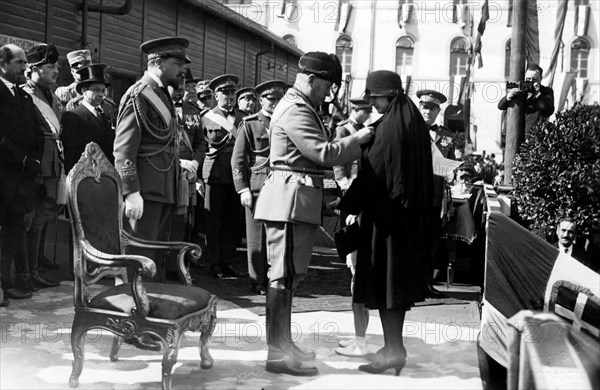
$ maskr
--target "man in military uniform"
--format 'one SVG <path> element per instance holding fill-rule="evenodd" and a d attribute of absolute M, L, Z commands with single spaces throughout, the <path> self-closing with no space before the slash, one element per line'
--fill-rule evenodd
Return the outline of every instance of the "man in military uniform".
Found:
<path fill-rule="evenodd" d="M 237 105 L 238 109 L 247 115 L 252 115 L 255 111 L 256 99 L 256 95 L 253 88 L 249 87 L 245 87 L 238 90 L 236 94 L 237 98 Z"/>
<path fill-rule="evenodd" d="M 214 93 L 209 87 L 210 80 L 201 80 L 196 85 L 196 89 L 198 101 L 198 106 L 202 111 L 206 110 L 210 110 L 216 106 L 216 102 L 214 98 Z"/>
<path fill-rule="evenodd" d="M 177 151 L 179 146 L 177 118 L 174 106 L 166 87 L 171 86 L 176 89 L 185 70 L 184 65 L 190 62 L 184 51 L 190 42 L 183 38 L 167 37 L 144 42 L 139 48 L 147 55 L 147 70 L 140 80 L 128 89 L 121 102 L 117 123 L 114 146 L 115 167 L 122 180 L 125 205 L 126 229 L 136 237 L 149 240 L 166 240 L 173 211 L 177 205 L 180 164 Z M 155 251 L 137 249 L 133 253 L 145 255 L 156 261 Z M 158 277 L 162 278 L 162 264 L 158 262 L 159 272 Z"/>
<path fill-rule="evenodd" d="M 36 183 L 36 178 L 41 172 L 41 163 L 44 144 L 44 137 L 40 129 L 40 124 L 31 97 L 17 86 L 25 82 L 26 56 L 24 50 L 12 43 L 0 47 L 0 129 L 0 223 L 2 227 L 0 232 L 1 262 L 1 281 L 4 298 L 17 299 L 31 298 L 32 294 L 27 287 L 27 257 L 23 243 L 26 236 L 24 220 L 26 215 L 36 210 L 44 195 L 45 190 L 41 184 Z M 13 261 L 16 276 L 14 285 L 11 275 Z"/>
<path fill-rule="evenodd" d="M 333 84 L 341 84 L 342 69 L 336 55 L 319 52 L 308 52 L 299 59 L 299 70 L 293 87 L 289 89 L 275 109 L 270 122 L 270 172 L 257 200 L 254 217 L 265 222 L 269 265 L 269 287 L 267 292 L 266 317 L 268 353 L 266 371 L 306 376 L 318 374 L 317 367 L 306 365 L 303 361 L 315 359 L 315 353 L 301 350 L 291 339 L 291 312 L 293 291 L 306 276 L 317 229 L 322 222 L 323 184 L 324 168 L 356 161 L 361 155 L 360 145 L 369 141 L 372 135 L 369 129 L 358 130 L 354 135 L 330 142 L 328 132 L 317 115 L 316 108 L 323 103 Z"/>
<path fill-rule="evenodd" d="M 44 258 L 45 237 L 49 221 L 58 217 L 59 205 L 66 205 L 66 193 L 65 174 L 63 164 L 63 148 L 60 140 L 61 130 L 61 119 L 63 108 L 57 96 L 50 90 L 50 86 L 55 84 L 59 72 L 57 62 L 60 55 L 53 44 L 42 44 L 32 48 L 27 54 L 28 68 L 28 82 L 22 87 L 30 96 L 36 108 L 36 112 L 44 137 L 44 149 L 41 164 L 41 179 L 46 189 L 46 199 L 36 212 L 27 235 L 28 257 L 29 269 L 31 276 L 32 288 L 58 286 L 57 282 L 50 281 L 39 275 L 39 263 Z"/>
<path fill-rule="evenodd" d="M 251 290 L 255 293 L 263 295 L 266 293 L 267 269 L 265 232 L 262 222 L 253 218 L 253 209 L 260 190 L 269 171 L 269 126 L 272 113 L 285 92 L 287 86 L 286 82 L 274 80 L 262 83 L 255 87 L 254 91 L 259 98 L 261 109 L 258 113 L 245 117 L 239 127 L 231 161 L 234 182 L 236 190 L 240 196 L 240 200 L 245 209 L 248 269 L 251 282 Z"/>
<path fill-rule="evenodd" d="M 187 182 L 189 189 L 189 200 L 186 205 L 177 208 L 171 226 L 171 231 L 169 237 L 169 241 L 197 241 L 195 229 L 195 211 L 197 199 L 196 185 L 198 170 L 203 164 L 206 151 L 206 144 L 201 123 L 201 111 L 197 104 L 196 84 L 199 80 L 194 78 L 190 69 L 186 67 L 183 96 L 178 103 L 173 94 L 173 98 L 181 133 L 179 151 L 179 159 L 181 166 L 181 183 Z"/>
<path fill-rule="evenodd" d="M 236 246 L 239 241 L 241 217 L 241 209 L 238 196 L 234 186 L 231 168 L 231 159 L 238 126 L 245 114 L 235 108 L 235 95 L 239 80 L 238 76 L 230 74 L 225 74 L 212 79 L 208 87 L 215 91 L 217 106 L 202 116 L 202 124 L 207 138 L 209 149 L 204 162 L 202 176 L 206 186 L 205 193 L 205 209 L 207 236 L 207 257 L 211 265 L 210 270 L 214 277 L 237 277 L 241 275 L 231 267 L 230 261 L 234 258 Z"/>
<path fill-rule="evenodd" d="M 61 86 L 56 89 L 55 93 L 63 105 L 66 110 L 68 101 L 80 95 L 76 90 L 76 86 L 79 81 L 81 76 L 77 71 L 80 68 L 91 64 L 92 62 L 91 54 L 89 50 L 77 50 L 69 52 L 66 56 L 71 70 L 72 76 L 74 80 L 72 83 L 66 86 Z"/>
<path fill-rule="evenodd" d="M 428 127 L 432 143 L 441 153 L 444 158 L 455 160 L 453 134 L 451 130 L 444 126 L 435 124 L 436 119 L 441 110 L 440 105 L 446 102 L 447 98 L 442 94 L 433 90 L 426 89 L 417 91 L 416 94 L 419 99 L 419 109 Z M 452 200 L 450 195 L 449 184 L 445 176 L 434 175 L 434 186 L 433 211 L 431 250 L 431 266 L 437 269 L 440 267 L 436 264 L 436 258 L 439 256 L 447 260 L 448 256 L 448 247 L 439 248 L 440 237 L 442 233 L 442 221 L 449 218 L 449 212 Z M 434 297 L 440 297 L 439 292 L 430 284 L 428 287 L 428 295 Z"/>

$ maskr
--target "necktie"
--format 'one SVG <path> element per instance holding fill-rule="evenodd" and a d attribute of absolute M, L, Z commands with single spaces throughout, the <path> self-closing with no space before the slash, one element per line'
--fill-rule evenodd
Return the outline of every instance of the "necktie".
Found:
<path fill-rule="evenodd" d="M 97 106 L 99 107 L 95 107 L 96 116 L 100 118 L 102 118 L 103 111 L 101 107 Z"/>
<path fill-rule="evenodd" d="M 564 251 L 567 255 L 568 253 L 568 249 L 566 248 L 565 247 Z"/>
<path fill-rule="evenodd" d="M 14 96 L 18 103 L 21 104 L 21 101 L 20 96 L 18 92 L 17 87 L 16 85 L 13 85 L 13 90 Z"/>

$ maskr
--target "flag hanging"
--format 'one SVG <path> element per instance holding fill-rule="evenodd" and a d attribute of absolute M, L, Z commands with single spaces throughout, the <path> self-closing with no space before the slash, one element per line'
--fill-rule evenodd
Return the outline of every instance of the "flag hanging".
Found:
<path fill-rule="evenodd" d="M 587 334 L 596 339 L 600 338 L 600 275 L 521 226 L 503 214 L 495 212 L 489 214 L 487 229 L 486 265 L 481 325 L 479 344 L 488 355 L 506 367 L 508 354 L 507 347 L 513 334 L 509 327 L 507 320 L 521 310 L 525 310 L 553 312 L 562 317 L 576 329 Z"/>
<path fill-rule="evenodd" d="M 483 67 L 483 61 L 481 51 L 482 47 L 481 38 L 484 33 L 486 27 L 486 23 L 489 19 L 489 9 L 488 0 L 485 0 L 483 6 L 482 6 L 480 22 L 479 22 L 477 30 L 477 35 L 473 47 L 473 54 L 474 52 L 473 61 L 476 57 L 478 61 L 478 68 Z"/>
<path fill-rule="evenodd" d="M 537 0 L 527 0 L 527 16 L 526 39 L 526 56 L 528 64 L 534 63 L 539 65 L 540 57 L 539 30 Z M 519 0 L 524 1 L 526 0 Z"/>
<path fill-rule="evenodd" d="M 560 3 L 558 4 L 556 17 L 557 19 L 557 23 L 555 27 L 554 36 L 555 44 L 551 56 L 550 64 L 549 65 L 544 76 L 544 86 L 552 87 L 560 53 L 560 49 L 563 43 L 562 39 L 568 7 L 568 0 L 560 0 Z M 562 72 L 561 68 L 560 72 Z"/>

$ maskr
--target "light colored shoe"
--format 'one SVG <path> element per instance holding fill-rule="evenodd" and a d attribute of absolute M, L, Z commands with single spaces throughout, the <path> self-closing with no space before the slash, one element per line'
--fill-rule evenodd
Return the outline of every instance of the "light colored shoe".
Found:
<path fill-rule="evenodd" d="M 343 339 L 338 342 L 338 345 L 341 347 L 346 347 L 353 344 L 353 342 L 354 344 L 356 339 L 353 337 L 354 338 Z"/>
<path fill-rule="evenodd" d="M 352 344 L 342 348 L 336 348 L 335 352 L 340 355 L 354 357 L 362 357 L 368 354 L 367 344 L 366 341 L 361 343 L 355 340 Z"/>

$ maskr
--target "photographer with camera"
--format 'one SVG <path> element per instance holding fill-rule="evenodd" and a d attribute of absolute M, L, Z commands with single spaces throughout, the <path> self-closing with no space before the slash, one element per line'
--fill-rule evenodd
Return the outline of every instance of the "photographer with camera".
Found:
<path fill-rule="evenodd" d="M 529 134 L 529 130 L 532 126 L 540 121 L 545 120 L 554 113 L 554 94 L 552 89 L 541 85 L 541 79 L 543 72 L 542 68 L 537 64 L 533 63 L 528 65 L 525 74 L 524 82 L 507 82 L 507 94 L 498 102 L 498 109 L 505 111 L 515 101 L 522 96 L 526 98 L 525 111 L 525 138 Z"/>

